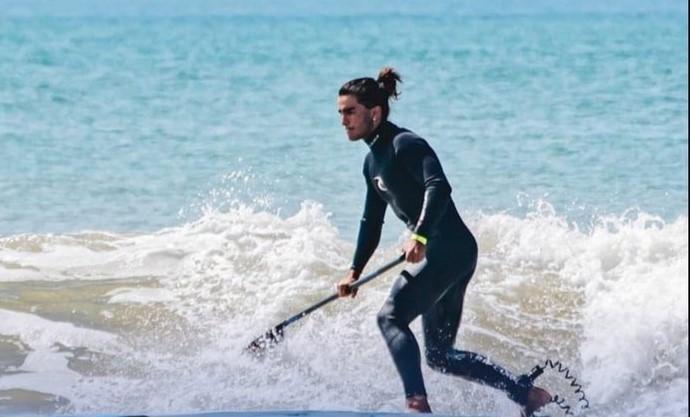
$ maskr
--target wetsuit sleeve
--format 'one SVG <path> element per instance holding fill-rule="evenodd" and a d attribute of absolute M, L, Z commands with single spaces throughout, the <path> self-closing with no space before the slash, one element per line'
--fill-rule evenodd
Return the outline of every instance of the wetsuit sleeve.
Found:
<path fill-rule="evenodd" d="M 424 199 L 421 211 L 413 232 L 424 237 L 428 237 L 434 229 L 444 214 L 450 201 L 451 187 L 442 169 L 440 162 L 435 153 L 425 140 L 417 137 L 413 138 L 408 137 L 403 140 L 396 141 L 396 156 L 415 181 L 425 188 Z"/>
<path fill-rule="evenodd" d="M 357 241 L 357 244 L 351 269 L 357 273 L 361 272 L 379 244 L 387 204 L 377 193 L 365 172 L 365 179 L 367 186 L 366 197 L 363 217 L 361 219 Z"/>

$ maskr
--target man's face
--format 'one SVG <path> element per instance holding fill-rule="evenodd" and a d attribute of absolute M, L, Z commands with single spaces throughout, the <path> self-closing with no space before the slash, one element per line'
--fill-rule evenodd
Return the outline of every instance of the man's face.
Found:
<path fill-rule="evenodd" d="M 345 128 L 349 140 L 354 141 L 364 138 L 374 131 L 376 123 L 375 119 L 378 112 L 376 106 L 372 109 L 367 108 L 358 102 L 355 96 L 351 95 L 340 95 L 337 100 L 337 106 L 341 119 L 341 123 Z"/>

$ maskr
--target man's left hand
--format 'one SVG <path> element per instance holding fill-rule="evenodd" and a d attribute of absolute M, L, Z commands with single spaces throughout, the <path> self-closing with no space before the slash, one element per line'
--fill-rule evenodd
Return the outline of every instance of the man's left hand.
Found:
<path fill-rule="evenodd" d="M 426 246 L 420 242 L 413 239 L 409 239 L 405 244 L 404 248 L 405 256 L 405 260 L 411 263 L 415 263 L 419 262 L 424 259 L 426 251 Z"/>

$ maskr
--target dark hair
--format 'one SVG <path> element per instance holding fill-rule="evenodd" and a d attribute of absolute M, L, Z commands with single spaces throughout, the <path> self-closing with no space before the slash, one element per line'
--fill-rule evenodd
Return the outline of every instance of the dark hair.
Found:
<path fill-rule="evenodd" d="M 377 80 L 367 77 L 354 79 L 347 82 L 340 88 L 339 95 L 354 95 L 359 103 L 370 109 L 378 105 L 382 107 L 383 112 L 382 116 L 383 120 L 387 120 L 390 111 L 389 100 L 392 96 L 396 100 L 400 94 L 396 89 L 397 82 L 402 82 L 399 74 L 393 68 L 385 67 L 380 70 Z"/>

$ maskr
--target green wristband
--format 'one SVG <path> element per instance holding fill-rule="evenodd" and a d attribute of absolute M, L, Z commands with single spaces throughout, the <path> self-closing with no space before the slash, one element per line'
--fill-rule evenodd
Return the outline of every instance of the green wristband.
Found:
<path fill-rule="evenodd" d="M 410 238 L 421 243 L 424 245 L 427 245 L 428 239 L 425 237 L 415 233 L 412 233 Z"/>

